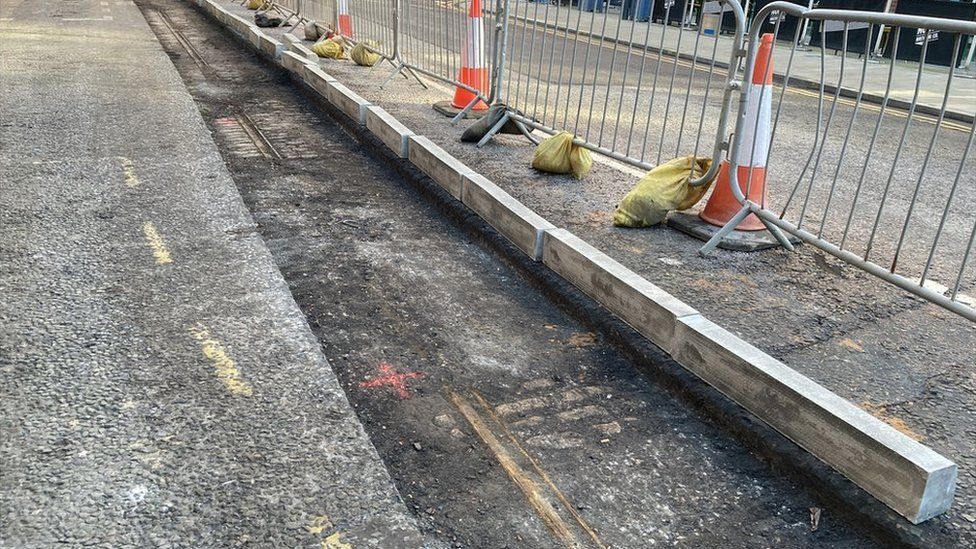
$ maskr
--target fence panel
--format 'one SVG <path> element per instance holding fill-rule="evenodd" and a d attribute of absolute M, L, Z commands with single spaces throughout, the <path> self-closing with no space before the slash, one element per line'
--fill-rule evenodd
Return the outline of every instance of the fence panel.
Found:
<path fill-rule="evenodd" d="M 391 60 L 396 56 L 397 40 L 396 30 L 397 22 L 397 0 L 335 0 L 337 7 L 338 24 L 336 28 L 345 38 L 354 43 L 365 42 L 369 49 Z"/>
<path fill-rule="evenodd" d="M 496 13 L 500 13 L 494 0 L 400 0 L 400 36 L 399 59 L 405 67 L 448 84 L 461 87 L 478 94 L 484 100 L 488 100 L 489 90 L 478 90 L 460 81 L 459 76 L 464 59 L 468 60 L 468 66 L 493 70 L 497 44 Z M 482 16 L 480 20 L 469 18 L 472 8 Z M 466 44 L 470 45 L 468 51 L 464 52 Z"/>
<path fill-rule="evenodd" d="M 603 0 L 578 0 L 576 6 L 565 0 L 559 3 L 535 3 L 513 0 L 509 3 L 507 53 L 499 99 L 510 107 L 514 118 L 532 128 L 550 132 L 564 130 L 575 134 L 580 145 L 645 169 L 675 157 L 691 154 L 718 158 L 725 135 L 725 123 L 735 81 L 744 30 L 744 16 L 737 0 L 706 1 L 701 11 L 694 2 L 675 4 L 673 0 L 659 0 L 658 5 L 642 6 L 637 2 L 624 4 L 621 12 L 605 8 Z M 730 14 L 737 23 L 731 37 L 720 34 L 723 16 Z M 660 10 L 660 20 L 683 22 L 675 26 L 646 22 L 647 15 Z"/>
<path fill-rule="evenodd" d="M 782 82 L 772 95 L 770 140 L 766 150 L 739 150 L 743 145 L 741 135 L 753 135 L 760 118 L 749 119 L 740 108 L 732 144 L 730 185 L 740 201 L 760 218 L 845 261 L 976 322 L 976 308 L 961 296 L 976 285 L 972 256 L 976 229 L 976 162 L 975 125 L 957 120 L 975 115 L 976 101 L 969 102 L 969 112 L 947 114 L 950 97 L 974 93 L 973 82 L 958 78 L 954 69 L 928 64 L 929 46 L 938 32 L 951 37 L 952 57 L 960 58 L 962 38 L 976 34 L 976 23 L 901 15 L 850 11 L 809 9 L 778 1 L 760 9 L 751 29 L 745 81 L 749 81 L 760 30 L 771 21 L 784 21 L 783 17 L 817 22 L 820 32 L 839 28 L 842 48 L 837 57 L 827 54 L 822 46 L 812 54 L 819 58 L 820 80 L 819 91 L 791 87 L 791 67 L 811 60 L 811 52 L 797 53 L 796 41 L 772 46 L 790 50 Z M 868 42 L 880 24 L 889 27 L 895 49 L 903 32 L 919 37 L 920 63 L 912 70 L 902 63 L 875 64 L 866 56 L 847 55 L 852 50 L 863 51 L 867 44 L 852 44 L 853 29 L 865 29 L 857 39 Z M 767 197 L 758 204 L 743 198 L 752 177 L 741 183 L 736 165 L 754 165 L 753 158 L 767 158 L 765 174 Z M 876 78 L 879 67 L 887 83 L 880 104 L 866 102 L 863 97 L 867 79 Z M 932 115 L 918 113 L 918 102 L 934 98 L 942 107 Z M 891 95 L 896 92 L 911 92 L 907 108 L 893 107 Z M 744 86 L 740 103 L 745 105 L 752 90 Z M 842 87 L 857 90 L 854 97 L 841 96 Z M 824 82 L 836 81 L 836 88 L 830 92 Z"/>
<path fill-rule="evenodd" d="M 336 9 L 336 0 L 297 0 L 299 4 L 299 10 L 302 15 L 308 19 L 316 22 L 321 25 L 336 29 L 338 26 L 338 19 Z"/>

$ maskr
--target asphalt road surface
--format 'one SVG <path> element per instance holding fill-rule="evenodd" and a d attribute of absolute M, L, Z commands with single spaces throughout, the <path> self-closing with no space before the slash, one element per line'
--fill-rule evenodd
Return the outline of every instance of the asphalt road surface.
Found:
<path fill-rule="evenodd" d="M 11 1 L 0 4 L 0 326 L 0 547 L 137 547 L 321 546 L 324 542 L 382 547 L 421 546 L 416 522 L 401 499 L 259 234 L 188 91 L 140 12 L 132 2 Z"/>

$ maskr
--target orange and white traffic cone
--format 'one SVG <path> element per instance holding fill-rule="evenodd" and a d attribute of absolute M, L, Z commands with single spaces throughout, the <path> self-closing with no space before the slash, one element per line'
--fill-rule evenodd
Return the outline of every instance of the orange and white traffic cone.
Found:
<path fill-rule="evenodd" d="M 467 30 L 466 38 L 461 53 L 461 66 L 457 80 L 470 88 L 480 91 L 484 96 L 489 88 L 489 71 L 486 65 L 484 50 L 484 28 L 480 0 L 471 0 L 469 7 Z M 474 101 L 478 96 L 470 90 L 458 86 L 450 106 L 458 109 L 462 109 Z M 479 100 L 472 110 L 486 110 L 488 107 L 484 102 Z"/>
<path fill-rule="evenodd" d="M 758 204 L 765 204 L 765 172 L 770 140 L 773 67 L 771 53 L 774 36 L 768 33 L 762 35 L 755 61 L 746 108 L 746 113 L 738 148 L 736 152 L 738 185 L 747 199 Z M 700 218 L 713 225 L 724 226 L 742 209 L 742 205 L 737 201 L 730 186 L 730 164 L 728 160 L 722 160 L 718 178 L 711 196 L 700 214 Z M 755 231 L 767 228 L 755 214 L 750 214 L 734 228 L 743 231 Z"/>
<path fill-rule="evenodd" d="M 338 24 L 338 31 L 340 35 L 349 38 L 353 37 L 352 19 L 348 9 L 348 0 L 337 0 Z"/>

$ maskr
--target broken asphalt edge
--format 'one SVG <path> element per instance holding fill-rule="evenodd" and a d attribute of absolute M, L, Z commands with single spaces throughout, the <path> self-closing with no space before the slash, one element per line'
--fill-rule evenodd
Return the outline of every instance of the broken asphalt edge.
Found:
<path fill-rule="evenodd" d="M 261 54 L 273 60 L 388 147 L 396 157 L 408 160 L 532 259 L 575 286 L 671 356 L 680 365 L 841 474 L 915 525 L 947 511 L 952 504 L 957 478 L 957 464 L 897 430 L 702 316 L 699 312 L 564 229 L 556 227 L 483 176 L 473 171 L 427 138 L 415 134 L 386 111 L 364 99 L 324 71 L 299 40 L 286 40 L 286 45 L 266 35 L 252 23 L 218 5 L 215 0 L 190 0 Z"/>

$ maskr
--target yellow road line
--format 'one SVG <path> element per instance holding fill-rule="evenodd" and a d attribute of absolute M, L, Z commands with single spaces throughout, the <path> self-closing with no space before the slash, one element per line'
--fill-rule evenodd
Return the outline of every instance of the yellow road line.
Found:
<path fill-rule="evenodd" d="M 339 532 L 330 535 L 321 541 L 321 549 L 353 549 L 353 545 L 341 541 Z"/>
<path fill-rule="evenodd" d="M 252 386 L 244 379 L 235 362 L 227 353 L 222 344 L 212 336 L 207 328 L 199 323 L 189 329 L 191 334 L 201 343 L 204 356 L 214 364 L 216 374 L 221 381 L 232 394 L 239 396 L 252 396 Z"/>
<path fill-rule="evenodd" d="M 140 181 L 136 175 L 133 162 L 129 159 L 125 157 L 119 157 L 123 172 L 126 185 L 131 188 L 134 188 L 140 185 Z"/>
<path fill-rule="evenodd" d="M 148 246 L 152 249 L 156 264 L 160 265 L 172 263 L 172 258 L 170 252 L 158 230 L 156 228 L 154 224 L 150 222 L 146 222 L 143 226 L 143 230 Z"/>

